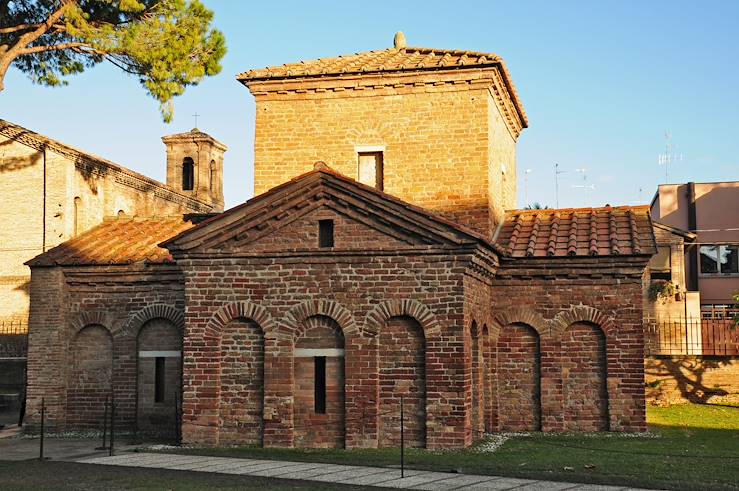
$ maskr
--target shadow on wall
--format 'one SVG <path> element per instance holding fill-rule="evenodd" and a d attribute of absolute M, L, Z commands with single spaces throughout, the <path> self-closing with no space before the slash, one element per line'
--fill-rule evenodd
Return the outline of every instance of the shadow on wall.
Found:
<path fill-rule="evenodd" d="M 660 358 L 649 358 L 645 359 L 646 392 L 647 400 L 659 402 L 676 402 L 680 400 L 702 404 L 706 404 L 710 399 L 729 395 L 731 393 L 718 384 L 711 384 L 705 380 L 709 372 L 728 367 L 732 364 L 731 359 L 726 357 L 718 358 L 694 357 L 686 356 L 684 357 Z M 739 393 L 739 387 L 735 387 L 735 391 Z"/>
<path fill-rule="evenodd" d="M 0 174 L 10 172 L 17 171 L 27 167 L 33 166 L 41 162 L 43 153 L 39 151 L 30 156 L 24 156 L 20 157 L 14 156 L 6 156 L 4 147 L 7 147 L 15 143 L 15 139 L 9 139 L 0 143 Z"/>

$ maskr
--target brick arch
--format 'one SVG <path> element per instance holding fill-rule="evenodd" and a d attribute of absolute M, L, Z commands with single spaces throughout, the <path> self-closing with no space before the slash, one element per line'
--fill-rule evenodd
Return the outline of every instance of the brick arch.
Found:
<path fill-rule="evenodd" d="M 493 318 L 493 325 L 498 335 L 503 327 L 513 324 L 521 324 L 529 326 L 536 331 L 540 337 L 548 331 L 548 323 L 540 314 L 529 308 L 519 307 L 503 310 Z"/>
<path fill-rule="evenodd" d="M 211 317 L 206 326 L 206 331 L 214 335 L 219 335 L 225 325 L 231 321 L 238 318 L 251 319 L 259 325 L 265 336 L 277 333 L 277 326 L 268 311 L 262 306 L 250 302 L 242 301 L 240 302 L 231 302 L 220 307 Z"/>
<path fill-rule="evenodd" d="M 284 334 L 288 335 L 295 341 L 300 337 L 305 329 L 305 322 L 308 318 L 316 316 L 325 316 L 335 321 L 341 328 L 343 334 L 346 338 L 359 333 L 359 329 L 351 312 L 339 303 L 331 300 L 325 300 L 313 300 L 302 302 L 292 307 L 285 316 L 283 323 L 286 330 Z"/>
<path fill-rule="evenodd" d="M 551 329 L 557 337 L 561 337 L 569 326 L 576 323 L 587 323 L 599 328 L 607 339 L 615 326 L 612 318 L 607 316 L 601 311 L 593 307 L 582 305 L 574 306 L 568 310 L 559 312 L 550 322 Z"/>
<path fill-rule="evenodd" d="M 413 318 L 422 326 L 424 335 L 427 340 L 440 336 L 441 327 L 433 312 L 427 306 L 416 300 L 412 299 L 404 299 L 402 300 L 391 300 L 382 302 L 378 304 L 367 314 L 364 324 L 364 332 L 369 335 L 374 336 L 378 334 L 380 329 L 390 318 L 406 316 Z"/>
<path fill-rule="evenodd" d="M 114 332 L 114 317 L 110 312 L 99 310 L 81 312 L 71 319 L 69 325 L 72 331 L 71 334 L 74 335 L 78 333 L 84 328 L 91 325 L 98 325 L 104 328 L 112 335 Z"/>
<path fill-rule="evenodd" d="M 123 328 L 115 332 L 115 336 L 137 336 L 139 331 L 144 324 L 150 320 L 159 318 L 168 320 L 174 324 L 182 335 L 183 334 L 185 322 L 183 312 L 169 305 L 163 304 L 154 304 L 141 309 L 132 316 Z"/>

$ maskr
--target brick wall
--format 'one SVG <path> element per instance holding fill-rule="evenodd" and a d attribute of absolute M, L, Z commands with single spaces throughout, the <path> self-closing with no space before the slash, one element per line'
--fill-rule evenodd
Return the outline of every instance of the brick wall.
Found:
<path fill-rule="evenodd" d="M 328 255 L 244 257 L 237 262 L 226 259 L 180 259 L 179 263 L 186 273 L 187 322 L 189 334 L 185 341 L 184 375 L 183 435 L 186 442 L 213 445 L 223 442 L 223 431 L 218 429 L 220 414 L 215 410 L 223 382 L 218 380 L 219 356 L 213 354 L 228 318 L 248 318 L 259 324 L 265 333 L 264 372 L 264 420 L 263 441 L 265 446 L 294 446 L 302 443 L 298 427 L 304 416 L 293 402 L 293 387 L 302 385 L 308 398 L 307 380 L 296 380 L 294 373 L 304 373 L 296 366 L 293 351 L 304 328 L 305 319 L 317 315 L 329 317 L 340 326 L 345 340 L 345 446 L 350 447 L 377 447 L 380 433 L 392 433 L 378 430 L 383 406 L 378 378 L 388 333 L 401 328 L 389 318 L 412 318 L 423 329 L 424 335 L 403 340 L 425 339 L 426 351 L 413 350 L 414 356 L 425 356 L 423 363 L 408 367 L 409 373 L 402 384 L 418 384 L 420 365 L 425 366 L 426 394 L 435 394 L 426 398 L 426 445 L 432 448 L 463 445 L 471 439 L 465 427 L 464 337 L 463 330 L 464 295 L 462 276 L 469 257 L 425 249 L 410 253 L 356 253 L 349 255 Z M 411 407 L 409 398 L 409 418 L 417 418 L 417 443 L 421 443 L 421 407 Z M 411 322 L 406 319 L 402 325 L 407 329 Z"/>
<path fill-rule="evenodd" d="M 32 271 L 31 290 L 32 298 L 43 299 L 32 303 L 29 324 L 27 420 L 32 431 L 38 423 L 41 398 L 46 398 L 49 429 L 62 431 L 98 427 L 100 420 L 97 415 L 78 417 L 68 411 L 67 407 L 82 407 L 76 401 L 77 394 L 90 384 L 89 379 L 99 380 L 104 370 L 99 365 L 103 358 L 94 358 L 78 366 L 77 361 L 99 356 L 107 349 L 102 332 L 110 338 L 112 353 L 112 387 L 115 393 L 118 423 L 122 429 L 132 431 L 137 423 L 137 386 L 139 329 L 150 319 L 163 318 L 173 322 L 181 331 L 184 306 L 182 275 L 173 266 L 128 266 L 60 268 L 37 267 Z M 173 340 L 169 337 L 155 340 L 158 346 L 172 346 Z M 177 387 L 174 374 L 170 369 L 167 386 Z M 96 391 L 101 391 L 102 382 L 94 386 Z M 98 375 L 84 375 L 94 369 Z M 144 427 L 148 417 L 142 413 Z M 144 336 L 143 346 L 150 343 Z M 101 395 L 94 400 L 100 403 Z"/>
<path fill-rule="evenodd" d="M 221 334 L 220 373 L 221 378 L 219 407 L 220 423 L 220 440 L 222 444 L 237 443 L 258 445 L 262 443 L 264 379 L 264 335 L 260 326 L 251 320 L 238 318 L 232 320 L 225 325 Z"/>
<path fill-rule="evenodd" d="M 255 149 L 255 194 L 259 194 L 311 169 L 315 161 L 325 161 L 334 169 L 354 179 L 358 177 L 358 150 L 365 148 L 382 149 L 384 162 L 384 191 L 415 204 L 444 213 L 460 222 L 488 232 L 494 229 L 504 210 L 515 207 L 515 139 L 509 131 L 486 84 L 472 84 L 465 82 L 402 88 L 384 87 L 368 88 L 362 91 L 325 91 L 307 94 L 303 92 L 257 94 Z M 507 169 L 504 178 L 501 168 Z"/>
<path fill-rule="evenodd" d="M 529 326 L 518 324 L 507 324 L 501 330 L 497 345 L 498 354 L 497 379 L 499 403 L 498 408 L 498 419 L 500 431 L 537 431 L 541 429 L 541 405 L 540 384 L 541 374 L 540 359 L 539 336 L 537 332 Z"/>
<path fill-rule="evenodd" d="M 400 447 L 400 403 L 402 394 L 405 428 L 405 443 L 410 447 L 424 447 L 426 438 L 426 387 L 425 342 L 422 328 L 416 320 L 405 317 L 392 317 L 381 328 L 379 336 L 379 447 Z"/>
<path fill-rule="evenodd" d="M 541 427 L 545 431 L 561 431 L 575 426 L 575 408 L 585 405 L 582 392 L 587 391 L 587 405 L 595 414 L 583 414 L 592 421 L 587 426 L 606 427 L 613 431 L 642 431 L 646 429 L 645 417 L 643 369 L 642 277 L 645 265 L 645 258 L 549 258 L 545 261 L 523 259 L 502 264 L 494 281 L 493 301 L 497 313 L 496 324 L 503 329 L 498 340 L 498 369 L 497 378 L 499 417 L 504 418 L 506 401 L 503 392 L 507 378 L 500 371 L 505 354 L 501 340 L 505 341 L 505 326 L 525 324 L 539 333 L 540 348 Z M 605 370 L 598 349 L 603 341 L 598 338 L 597 330 L 584 332 L 581 322 L 597 327 L 605 337 Z M 571 343 L 588 345 L 587 353 L 573 357 Z M 564 385 L 577 381 L 587 385 L 574 387 L 566 397 Z M 572 378 L 564 376 L 573 369 L 579 371 L 578 377 Z M 606 396 L 607 402 L 608 425 L 603 421 Z M 603 372 L 606 376 L 605 393 L 602 386 Z"/>
<path fill-rule="evenodd" d="M 112 337 L 105 327 L 97 325 L 89 325 L 77 333 L 70 344 L 68 359 L 71 363 L 69 367 L 66 406 L 66 422 L 68 427 L 78 429 L 101 428 L 105 409 L 106 399 L 111 394 L 113 365 Z"/>
<path fill-rule="evenodd" d="M 562 368 L 564 412 L 565 429 L 569 431 L 608 431 L 608 396 L 606 383 L 607 367 L 605 337 L 600 327 L 583 323 L 576 323 L 567 328 L 562 339 L 562 348 L 563 358 L 561 362 Z"/>

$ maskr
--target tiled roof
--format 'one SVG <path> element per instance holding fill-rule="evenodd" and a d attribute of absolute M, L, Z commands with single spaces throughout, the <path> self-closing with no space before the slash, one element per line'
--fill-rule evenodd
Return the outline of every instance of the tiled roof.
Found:
<path fill-rule="evenodd" d="M 306 61 L 250 70 L 237 75 L 237 80 L 245 83 L 251 81 L 314 77 L 325 77 L 394 72 L 413 72 L 437 70 L 455 70 L 499 66 L 502 70 L 504 79 L 516 107 L 526 127 L 527 119 L 511 77 L 502 59 L 497 54 L 457 50 L 403 47 L 371 51 Z"/>
<path fill-rule="evenodd" d="M 495 241 L 509 256 L 516 257 L 591 256 L 638 255 L 650 255 L 656 252 L 649 207 L 645 206 L 632 206 L 570 209 L 514 210 L 506 212 L 506 217 L 499 230 Z"/>
<path fill-rule="evenodd" d="M 167 250 L 158 246 L 158 244 L 194 226 L 193 222 L 184 215 L 166 217 L 135 218 L 126 217 L 107 219 L 102 223 L 76 237 L 69 240 L 30 260 L 26 264 L 30 266 L 77 265 L 104 265 L 146 263 L 165 263 L 174 261 Z"/>

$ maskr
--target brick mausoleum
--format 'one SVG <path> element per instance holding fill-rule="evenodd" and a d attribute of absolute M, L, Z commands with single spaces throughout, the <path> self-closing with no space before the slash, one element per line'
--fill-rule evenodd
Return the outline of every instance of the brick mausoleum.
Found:
<path fill-rule="evenodd" d="M 183 442 L 205 445 L 244 444 L 284 447 L 387 447 L 400 445 L 400 399 L 405 406 L 407 444 L 430 448 L 464 447 L 490 431 L 641 431 L 645 429 L 642 309 L 642 276 L 655 247 L 648 207 L 607 207 L 594 209 L 516 210 L 516 140 L 528 122 L 503 61 L 494 54 L 406 47 L 401 34 L 391 49 L 250 71 L 237 77 L 256 97 L 255 198 L 220 214 L 113 218 L 29 261 L 32 271 L 28 379 L 29 422 L 37 425 L 41 398 L 45 396 L 49 426 L 59 430 L 100 427 L 105 397 L 114 392 L 121 428 L 153 433 L 174 425 L 181 400 Z"/>

